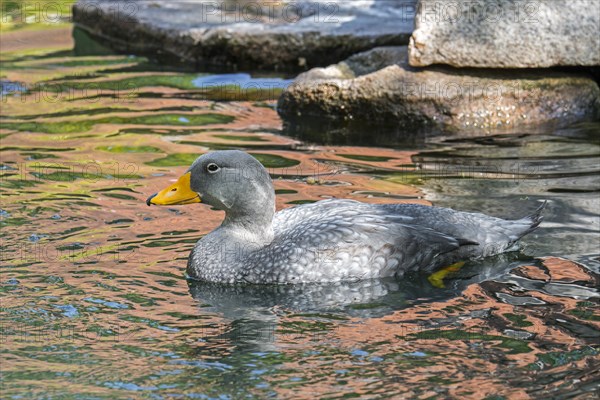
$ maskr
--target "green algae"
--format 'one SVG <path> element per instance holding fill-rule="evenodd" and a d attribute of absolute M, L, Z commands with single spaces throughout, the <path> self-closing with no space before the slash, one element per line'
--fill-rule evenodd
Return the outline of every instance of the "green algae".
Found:
<path fill-rule="evenodd" d="M 294 194 L 298 193 L 298 191 L 290 189 L 278 189 L 274 191 L 276 192 L 275 193 L 280 195 L 289 194 Z"/>
<path fill-rule="evenodd" d="M 114 58 L 98 57 L 93 57 L 89 58 L 83 57 L 66 61 L 52 62 L 48 62 L 49 66 L 75 67 L 98 66 L 105 66 L 126 64 L 135 63 L 140 63 L 148 60 L 144 57 L 127 56 L 127 57 Z"/>
<path fill-rule="evenodd" d="M 365 303 L 361 304 L 353 304 L 348 307 L 355 310 L 367 310 L 379 308 L 387 306 L 385 305 L 387 304 L 379 303 Z"/>
<path fill-rule="evenodd" d="M 277 332 L 277 334 L 302 334 L 311 333 L 326 332 L 332 330 L 334 324 L 330 322 L 319 321 L 313 320 L 307 321 L 284 321 L 280 322 Z"/>
<path fill-rule="evenodd" d="M 168 112 L 172 111 L 179 112 L 195 112 L 203 110 L 199 107 L 185 106 L 175 106 L 171 107 L 163 107 L 155 109 L 141 109 L 117 107 L 83 108 L 70 108 L 63 111 L 59 111 L 51 113 L 16 115 L 11 116 L 12 119 L 25 120 L 36 120 L 42 118 L 52 118 L 67 117 L 84 116 L 88 117 L 98 115 L 121 113 L 133 113 Z"/>
<path fill-rule="evenodd" d="M 325 319 L 327 320 L 344 321 L 350 320 L 349 319 L 349 317 L 334 314 L 330 313 L 320 313 L 314 312 L 316 313 L 300 313 L 291 315 L 291 317 L 315 318 Z"/>
<path fill-rule="evenodd" d="M 195 243 L 197 242 L 197 238 L 187 239 L 180 239 L 182 238 L 171 241 L 167 240 L 157 240 L 151 241 L 147 243 L 142 244 L 142 246 L 152 248 L 161 247 L 165 247 L 175 245 L 182 243 Z"/>
<path fill-rule="evenodd" d="M 271 144 L 264 144 L 261 142 L 244 142 L 243 144 L 202 141 L 189 141 L 186 140 L 182 141 L 177 141 L 174 143 L 204 147 L 213 150 L 242 150 L 249 151 L 256 150 L 254 151 L 271 150 L 278 150 L 283 148 L 287 149 L 289 146 L 283 146 Z"/>
<path fill-rule="evenodd" d="M 423 183 L 425 179 L 429 178 L 427 174 L 422 172 L 413 171 L 411 172 L 406 172 L 394 173 L 387 176 L 382 180 L 397 184 L 406 185 L 418 185 Z"/>
<path fill-rule="evenodd" d="M 235 117 L 227 115 L 211 113 L 203 114 L 163 114 L 126 117 L 114 117 L 98 119 L 88 119 L 75 121 L 47 122 L 3 122 L 2 127 L 6 129 L 12 129 L 20 131 L 58 134 L 75 133 L 88 131 L 98 124 L 121 124 L 144 125 L 176 125 L 199 126 L 217 124 L 227 124 L 233 121 Z"/>
<path fill-rule="evenodd" d="M 458 329 L 446 330 L 440 330 L 435 329 L 431 330 L 428 330 L 409 335 L 406 339 L 414 338 L 415 339 L 444 339 L 453 340 L 476 341 L 486 341 L 494 342 L 499 341 L 498 346 L 509 350 L 507 354 L 518 354 L 531 352 L 532 350 L 525 341 L 502 336 L 485 334 L 476 332 L 459 330 Z"/>
<path fill-rule="evenodd" d="M 95 148 L 98 150 L 115 153 L 152 153 L 161 152 L 162 150 L 158 148 L 150 146 L 128 146 L 113 145 L 109 146 L 100 146 Z"/>
<path fill-rule="evenodd" d="M 168 327 L 166 324 L 163 324 L 158 321 L 151 319 L 139 317 L 131 315 L 122 315 L 118 317 L 121 320 L 138 324 L 145 324 L 150 327 L 167 331 L 174 331 L 178 329 Z"/>
<path fill-rule="evenodd" d="M 82 109 L 78 108 L 74 109 L 68 109 L 64 111 L 59 111 L 52 113 L 36 114 L 16 115 L 10 117 L 14 119 L 25 120 L 35 120 L 41 118 L 54 118 L 65 117 L 84 116 L 88 117 L 92 116 L 120 112 L 132 112 L 136 110 L 126 108 L 112 107 L 103 107 L 99 108 L 94 108 Z"/>
<path fill-rule="evenodd" d="M 38 182 L 34 179 L 35 180 L 17 179 L 6 179 L 9 175 L 0 175 L 0 187 L 8 189 L 22 189 L 34 187 Z"/>
<path fill-rule="evenodd" d="M 200 154 L 192 153 L 173 153 L 175 154 L 170 154 L 165 157 L 154 160 L 146 163 L 148 165 L 158 167 L 185 166 L 189 166 L 198 158 Z"/>
<path fill-rule="evenodd" d="M 307 200 L 301 199 L 303 200 L 295 200 L 285 203 L 287 204 L 300 205 L 305 204 L 309 204 L 314 203 L 317 201 L 315 200 Z"/>
<path fill-rule="evenodd" d="M 22 147 L 12 146 L 9 146 L 5 147 L 0 147 L 0 151 L 9 151 L 13 150 L 20 151 L 30 151 L 37 152 L 35 151 L 48 152 L 68 152 L 76 150 L 76 148 L 68 147 L 57 148 L 43 147 Z"/>
<path fill-rule="evenodd" d="M 102 179 L 130 180 L 143 178 L 141 176 L 133 174 L 106 174 L 90 172 L 84 172 L 74 171 L 70 169 L 55 171 L 47 173 L 32 172 L 32 175 L 37 178 L 43 180 L 47 180 L 61 182 L 72 182 L 79 179 L 88 180 L 93 182 Z"/>
<path fill-rule="evenodd" d="M 223 85 L 223 86 L 200 88 L 196 88 L 197 91 L 202 94 L 204 98 L 216 101 L 260 101 L 277 100 L 284 90 L 280 88 L 267 88 L 245 87 L 237 85 Z"/>
<path fill-rule="evenodd" d="M 55 159 L 59 158 L 58 156 L 51 154 L 44 153 L 28 152 L 23 152 L 25 153 L 21 153 L 21 155 L 26 156 L 30 159 L 33 160 L 43 159 L 47 159 L 52 158 L 50 159 Z"/>
<path fill-rule="evenodd" d="M 457 381 L 452 380 L 443 378 L 438 376 L 432 376 L 425 379 L 425 381 L 432 383 L 446 385 L 457 383 Z"/>
<path fill-rule="evenodd" d="M 251 142 L 254 141 L 260 142 L 264 142 L 268 141 L 260 137 L 251 136 L 229 135 L 213 135 L 213 137 L 222 139 L 227 140 L 238 141 L 242 141 L 246 142 L 247 141 Z"/>
<path fill-rule="evenodd" d="M 593 310 L 587 309 L 582 309 L 578 308 L 573 310 L 568 311 L 568 313 L 586 321 L 600 321 L 600 315 L 596 312 L 595 314 Z"/>
<path fill-rule="evenodd" d="M 118 92 L 136 93 L 138 89 L 145 87 L 166 87 L 185 90 L 193 90 L 198 89 L 194 86 L 193 81 L 199 75 L 142 75 L 116 80 L 89 81 L 81 82 L 72 81 L 67 83 L 63 82 L 48 82 L 44 85 L 40 85 L 39 90 L 54 92 L 64 92 L 69 93 L 102 91 L 102 90 Z"/>
<path fill-rule="evenodd" d="M 122 200 L 131 200 L 133 201 L 138 200 L 138 199 L 132 196 L 124 194 L 118 193 L 111 193 L 110 192 L 102 194 L 107 197 L 114 198 Z"/>
<path fill-rule="evenodd" d="M 109 188 L 95 189 L 91 191 L 94 192 L 104 192 L 121 191 L 125 191 L 135 193 L 137 192 L 131 188 L 125 187 L 111 187 Z"/>
<path fill-rule="evenodd" d="M 176 318 L 179 320 L 203 320 L 210 319 L 210 317 L 203 315 L 192 315 L 183 313 L 181 312 L 173 311 L 171 312 L 165 312 L 162 314 L 167 315 Z"/>
<path fill-rule="evenodd" d="M 338 154 L 338 156 L 349 159 L 362 161 L 373 162 L 386 162 L 390 160 L 395 159 L 390 157 L 376 156 L 363 155 L 351 154 Z"/>
<path fill-rule="evenodd" d="M 218 101 L 255 101 L 276 100 L 284 90 L 276 87 L 244 87 L 236 84 L 230 85 L 217 85 L 197 86 L 194 81 L 203 76 L 209 76 L 209 74 L 196 74 L 161 74 L 132 76 L 127 78 L 110 80 L 76 81 L 71 80 L 67 82 L 58 80 L 45 82 L 36 87 L 36 91 L 59 93 L 78 93 L 82 94 L 103 91 L 136 95 L 141 88 L 158 87 L 165 87 L 188 91 L 195 97 L 210 99 Z M 79 66 L 93 66 L 93 62 L 89 60 L 89 64 Z M 111 66 L 108 62 L 98 66 Z M 129 63 L 140 63 L 132 59 Z M 124 59 L 120 64 L 127 63 Z M 84 61 L 79 61 L 84 64 Z"/>
<path fill-rule="evenodd" d="M 300 161 L 293 159 L 286 158 L 278 155 L 259 153 L 249 153 L 254 157 L 266 168 L 285 168 L 293 166 L 300 164 Z"/>
<path fill-rule="evenodd" d="M 515 326 L 520 327 L 526 327 L 533 326 L 533 323 L 529 322 L 524 315 L 519 315 L 510 313 L 506 313 L 502 315 L 515 325 Z"/>
<path fill-rule="evenodd" d="M 146 163 L 147 165 L 159 167 L 180 166 L 189 166 L 198 158 L 200 154 L 194 153 L 173 153 L 175 154 L 170 154 L 165 157 L 151 161 Z M 254 157 L 266 168 L 285 168 L 299 164 L 299 161 L 272 154 L 267 154 L 249 153 Z"/>
<path fill-rule="evenodd" d="M 123 129 L 120 129 L 116 135 L 126 135 L 131 134 L 140 135 L 138 134 L 145 135 L 174 136 L 183 136 L 200 133 L 206 131 L 206 129 L 199 129 L 195 130 L 189 129 L 177 129 L 155 128 L 127 128 Z"/>
<path fill-rule="evenodd" d="M 126 117 L 120 118 L 112 118 L 108 121 L 103 122 L 124 124 L 145 125 L 181 125 L 198 126 L 216 124 L 227 124 L 234 121 L 235 117 L 229 115 L 210 113 L 206 113 L 204 114 L 160 114 L 141 116 L 137 116 L 130 118 Z"/>
<path fill-rule="evenodd" d="M 552 368 L 557 367 L 576 361 L 583 359 L 583 358 L 596 356 L 600 353 L 598 350 L 592 347 L 586 347 L 571 351 L 563 351 L 542 353 L 537 355 L 538 362 L 527 365 L 527 369 L 532 370 L 540 370 L 546 368 Z"/>
<path fill-rule="evenodd" d="M 119 295 L 119 297 L 120 297 L 137 304 L 144 306 L 152 306 L 156 304 L 156 299 L 153 299 L 143 295 L 135 293 L 127 293 L 129 294 Z"/>

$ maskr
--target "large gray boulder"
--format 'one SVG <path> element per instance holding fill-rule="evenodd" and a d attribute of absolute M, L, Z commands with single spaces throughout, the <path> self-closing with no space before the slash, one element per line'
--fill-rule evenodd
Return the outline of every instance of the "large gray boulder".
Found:
<path fill-rule="evenodd" d="M 445 131 L 482 133 L 538 130 L 542 127 L 567 125 L 575 122 L 598 119 L 600 115 L 600 90 L 594 80 L 584 74 L 560 72 L 549 70 L 462 70 L 441 66 L 424 69 L 408 66 L 407 46 L 378 48 L 355 55 L 340 63 L 324 68 L 317 68 L 302 74 L 283 92 L 278 104 L 278 112 L 288 125 L 299 126 L 312 123 L 316 120 L 327 121 L 329 125 L 346 126 L 354 120 L 366 121 L 371 128 L 382 125 L 404 128 L 408 134 L 413 129 L 426 128 L 425 131 L 441 130 Z"/>
<path fill-rule="evenodd" d="M 409 57 L 411 66 L 426 66 L 434 64 L 445 64 L 457 67 L 513 68 L 533 68 L 557 66 L 600 66 L 600 0 L 547 0 L 542 1 L 504 0 L 420 0 L 415 21 L 415 30 L 410 40 Z"/>
<path fill-rule="evenodd" d="M 407 44 L 414 27 L 415 0 L 370 0 L 346 1 L 282 0 L 274 2 L 207 0 L 163 1 L 131 0 L 80 0 L 73 7 L 73 18 L 76 25 L 120 51 L 175 57 L 198 66 L 213 66 L 218 68 L 301 69 L 338 62 L 352 54 L 378 46 Z"/>

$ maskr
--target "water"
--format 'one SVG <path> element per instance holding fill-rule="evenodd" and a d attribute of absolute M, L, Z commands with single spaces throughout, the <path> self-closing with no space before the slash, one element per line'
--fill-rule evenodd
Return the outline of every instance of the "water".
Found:
<path fill-rule="evenodd" d="M 67 28 L 40 31 L 24 48 L 2 52 L 1 175 L 1 398 L 131 398 L 402 398 L 507 398 L 512 397 L 591 398 L 598 387 L 599 279 L 599 193 L 600 124 L 587 124 L 539 134 L 459 139 L 439 136 L 390 148 L 338 146 L 333 143 L 317 144 L 282 135 L 282 124 L 274 110 L 275 99 L 289 77 L 237 74 L 220 76 L 162 69 L 143 58 L 117 55 L 74 56 Z M 146 207 L 144 199 L 180 175 L 197 155 L 211 149 L 241 148 L 255 154 L 271 171 L 278 194 L 278 208 L 331 197 L 351 198 L 369 202 L 418 202 L 517 218 L 532 212 L 543 199 L 549 201 L 542 227 L 523 241 L 523 251 L 468 264 L 436 288 L 424 277 L 330 285 L 269 286 L 227 286 L 188 282 L 183 275 L 187 256 L 196 240 L 219 224 L 223 214 L 202 205 L 166 208 Z M 254 81 L 264 90 L 246 90 Z"/>

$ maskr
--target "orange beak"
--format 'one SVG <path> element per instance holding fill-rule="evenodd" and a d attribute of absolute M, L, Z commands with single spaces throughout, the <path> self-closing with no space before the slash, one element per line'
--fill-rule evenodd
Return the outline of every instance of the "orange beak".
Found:
<path fill-rule="evenodd" d="M 153 205 L 180 205 L 196 203 L 200 203 L 201 201 L 200 195 L 192 190 L 190 186 L 191 173 L 189 172 L 183 175 L 173 184 L 159 192 L 154 194 L 145 201 L 148 206 Z"/>

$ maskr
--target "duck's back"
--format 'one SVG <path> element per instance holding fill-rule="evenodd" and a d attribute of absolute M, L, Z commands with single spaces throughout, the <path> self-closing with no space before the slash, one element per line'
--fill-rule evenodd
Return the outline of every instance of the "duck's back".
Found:
<path fill-rule="evenodd" d="M 428 272 L 460 260 L 501 253 L 514 244 L 520 237 L 534 229 L 541 220 L 539 213 L 521 220 L 509 221 L 477 213 L 460 212 L 451 209 L 408 204 L 393 204 L 377 205 L 348 200 L 326 200 L 282 210 L 276 214 L 273 221 L 275 238 L 272 244 L 248 257 L 245 281 L 266 283 L 315 282 L 367 279 L 395 275 L 400 276 L 407 271 L 421 270 Z"/>

